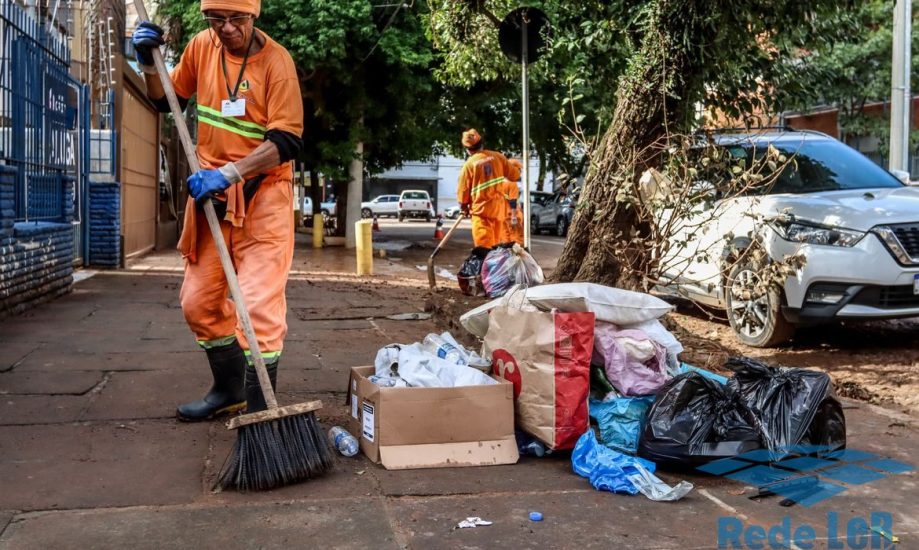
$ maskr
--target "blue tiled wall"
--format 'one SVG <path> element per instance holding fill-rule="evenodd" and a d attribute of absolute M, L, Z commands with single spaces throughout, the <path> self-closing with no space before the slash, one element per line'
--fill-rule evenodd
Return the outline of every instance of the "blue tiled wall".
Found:
<path fill-rule="evenodd" d="M 14 192 L 16 169 L 8 166 L 0 166 L 0 315 L 19 312 L 34 305 L 70 291 L 73 279 L 73 228 L 72 223 L 73 207 L 65 208 L 65 219 L 60 222 L 14 222 L 15 213 Z M 64 196 L 72 197 L 73 178 L 66 178 L 65 184 L 69 184 L 71 188 Z"/>
<path fill-rule="evenodd" d="M 89 185 L 89 249 L 88 253 L 90 266 L 99 267 L 119 267 L 121 259 L 121 247 L 120 243 L 121 227 L 121 185 L 117 182 L 95 182 L 91 181 Z"/>

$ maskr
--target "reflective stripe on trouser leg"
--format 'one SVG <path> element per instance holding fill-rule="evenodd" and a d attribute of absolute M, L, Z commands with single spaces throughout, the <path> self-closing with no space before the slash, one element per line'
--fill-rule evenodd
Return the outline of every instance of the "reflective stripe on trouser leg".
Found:
<path fill-rule="evenodd" d="M 239 277 L 240 287 L 248 309 L 260 351 L 267 362 L 275 361 L 283 348 L 283 343 L 287 330 L 286 315 L 287 311 L 285 289 L 292 262 L 294 241 L 291 182 L 283 180 L 265 179 L 248 207 L 244 227 L 232 229 L 233 246 L 231 253 Z M 244 350 L 248 350 L 249 346 L 240 327 L 236 327 L 236 334 Z"/>
<path fill-rule="evenodd" d="M 198 345 L 205 350 L 212 349 L 229 345 L 237 341 L 235 334 L 223 337 L 211 340 L 197 340 Z"/>

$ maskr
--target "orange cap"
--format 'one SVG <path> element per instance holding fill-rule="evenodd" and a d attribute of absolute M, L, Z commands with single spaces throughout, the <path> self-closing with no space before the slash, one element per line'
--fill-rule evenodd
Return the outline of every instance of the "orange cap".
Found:
<path fill-rule="evenodd" d="M 482 140 L 481 135 L 474 129 L 470 129 L 463 132 L 461 141 L 463 146 L 469 148 L 474 147 L 479 144 Z"/>
<path fill-rule="evenodd" d="M 230 11 L 244 13 L 248 13 L 258 17 L 260 13 L 261 0 L 201 0 L 201 11 L 214 10 Z"/>
<path fill-rule="evenodd" d="M 511 164 L 520 170 L 522 170 L 523 165 L 521 160 L 514 158 L 508 160 L 508 163 Z"/>

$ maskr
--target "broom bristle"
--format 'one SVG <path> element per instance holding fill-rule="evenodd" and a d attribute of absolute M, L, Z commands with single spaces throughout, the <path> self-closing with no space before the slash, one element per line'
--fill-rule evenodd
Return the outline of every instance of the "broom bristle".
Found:
<path fill-rule="evenodd" d="M 278 419 L 240 426 L 237 440 L 233 450 L 224 465 L 214 486 L 215 490 L 234 488 L 240 491 L 266 490 L 306 480 L 321 475 L 333 467 L 334 459 L 331 449 L 313 412 L 282 417 Z"/>

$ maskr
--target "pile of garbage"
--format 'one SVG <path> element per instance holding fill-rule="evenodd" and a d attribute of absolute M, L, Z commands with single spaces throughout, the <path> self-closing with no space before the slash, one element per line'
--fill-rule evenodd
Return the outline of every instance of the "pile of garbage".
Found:
<path fill-rule="evenodd" d="M 495 246 L 483 256 L 479 249 L 474 250 L 462 265 L 457 275 L 460 288 L 467 295 L 485 295 L 494 299 L 505 295 L 514 285 L 536 286 L 544 281 L 543 271 L 529 252 L 515 243 Z"/>
<path fill-rule="evenodd" d="M 420 343 L 387 345 L 378 351 L 373 367 L 353 368 L 350 392 L 352 427 L 361 431 L 360 449 L 389 468 L 455 465 L 460 452 L 466 465 L 514 463 L 519 453 L 538 457 L 570 451 L 573 471 L 597 489 L 663 501 L 679 500 L 694 488 L 684 480 L 671 487 L 655 475 L 658 469 L 684 470 L 752 451 L 764 452 L 778 460 L 805 448 L 834 452 L 846 446 L 844 413 L 827 375 L 813 370 L 775 367 L 749 358 L 731 358 L 723 367 L 733 373 L 729 378 L 680 362 L 683 346 L 659 321 L 673 307 L 655 296 L 589 283 L 571 283 L 530 286 L 529 281 L 542 278 L 541 272 L 529 271 L 526 251 L 503 248 L 484 269 L 482 286 L 501 296 L 464 314 L 459 321 L 466 330 L 483 341 L 481 354 L 462 346 L 449 332 L 428 334 Z M 448 388 L 418 392 L 444 392 L 421 399 L 391 388 Z M 422 430 L 416 424 L 428 418 L 428 402 L 437 404 L 429 417 L 442 423 Z M 423 443 L 422 456 L 401 454 L 404 446 Z M 470 454 L 485 448 L 494 450 L 471 459 Z M 406 399 L 416 406 L 406 413 Z M 467 415 L 479 415 L 479 421 L 470 421 Z"/>
<path fill-rule="evenodd" d="M 786 454 L 803 445 L 817 446 L 829 452 L 845 447 L 845 419 L 827 374 L 803 369 L 776 368 L 747 358 L 732 358 L 724 367 L 735 373 L 730 379 L 679 362 L 682 345 L 658 320 L 673 307 L 654 296 L 588 283 L 565 283 L 529 288 L 523 284 L 510 287 L 503 296 L 465 313 L 460 320 L 466 330 L 483 340 L 483 356 L 492 358 L 493 374 L 514 383 L 516 425 L 530 446 L 535 439 L 546 451 L 572 450 L 573 471 L 589 479 L 594 488 L 632 494 L 640 493 L 657 500 L 676 500 L 693 488 L 685 481 L 671 488 L 654 476 L 655 468 L 685 469 L 757 449 Z"/>

